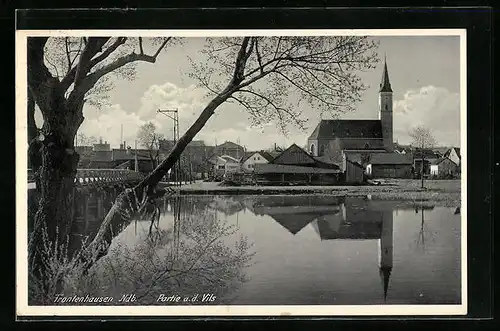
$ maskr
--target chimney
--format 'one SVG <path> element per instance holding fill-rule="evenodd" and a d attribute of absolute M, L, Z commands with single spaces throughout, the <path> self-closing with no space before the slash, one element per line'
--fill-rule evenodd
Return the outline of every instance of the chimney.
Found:
<path fill-rule="evenodd" d="M 126 141 L 123 141 L 123 148 L 126 149 L 127 148 Z"/>
<path fill-rule="evenodd" d="M 107 144 L 107 141 L 105 141 L 105 144 Z"/>
<path fill-rule="evenodd" d="M 120 145 L 119 149 L 123 149 L 124 148 L 122 143 L 121 145 L 120 143 Z"/>

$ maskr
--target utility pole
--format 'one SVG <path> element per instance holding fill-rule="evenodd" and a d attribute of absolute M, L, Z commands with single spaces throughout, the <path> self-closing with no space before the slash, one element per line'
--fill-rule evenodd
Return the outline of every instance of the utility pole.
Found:
<path fill-rule="evenodd" d="M 166 109 L 164 110 L 158 109 L 157 113 L 160 113 L 168 117 L 173 120 L 173 145 L 175 146 L 176 143 L 179 139 L 179 126 L 178 109 L 176 108 L 174 109 Z M 176 182 L 178 182 L 180 187 L 179 175 L 180 161 L 181 158 L 179 156 L 179 160 L 175 163 L 173 167 L 173 171 L 175 178 Z"/>
<path fill-rule="evenodd" d="M 134 161 L 134 169 L 136 173 L 138 170 L 138 166 L 137 149 L 137 140 L 135 140 L 135 151 L 134 155 L 135 153 L 134 159 L 135 163 Z"/>

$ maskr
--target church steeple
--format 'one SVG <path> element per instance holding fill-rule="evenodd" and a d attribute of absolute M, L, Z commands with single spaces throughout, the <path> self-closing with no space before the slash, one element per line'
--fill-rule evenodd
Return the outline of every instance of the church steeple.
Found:
<path fill-rule="evenodd" d="M 388 73 L 386 57 L 384 57 L 384 68 L 382 78 L 380 85 L 380 89 L 379 92 L 393 92 L 391 86 Z"/>
<path fill-rule="evenodd" d="M 389 79 L 386 59 L 384 57 L 384 69 L 380 85 L 379 98 L 379 119 L 381 120 L 383 141 L 384 149 L 388 152 L 393 152 L 394 147 L 393 136 L 393 93 Z"/>

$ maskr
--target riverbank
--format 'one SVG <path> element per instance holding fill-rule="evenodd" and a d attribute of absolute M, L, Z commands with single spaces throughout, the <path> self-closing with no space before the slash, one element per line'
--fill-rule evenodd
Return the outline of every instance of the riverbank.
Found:
<path fill-rule="evenodd" d="M 424 202 L 426 201 L 447 206 L 456 206 L 461 204 L 460 180 L 429 180 L 424 183 L 425 188 L 421 188 L 421 182 L 418 180 L 411 180 L 396 179 L 381 181 L 381 185 L 345 186 L 224 186 L 216 182 L 198 182 L 178 187 L 170 187 L 180 195 L 298 195 L 309 194 L 340 196 L 371 196 L 372 199 L 391 200 L 406 200 Z M 162 184 L 163 187 L 168 186 L 167 182 Z"/>

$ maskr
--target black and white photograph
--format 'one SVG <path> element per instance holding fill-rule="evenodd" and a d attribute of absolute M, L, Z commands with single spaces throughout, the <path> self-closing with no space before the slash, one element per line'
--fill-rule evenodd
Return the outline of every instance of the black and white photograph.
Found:
<path fill-rule="evenodd" d="M 16 31 L 16 159 L 18 311 L 31 315 L 126 315 L 138 312 L 154 315 L 463 315 L 467 313 L 465 188 L 466 178 L 465 30 L 412 30 L 74 30 Z"/>

